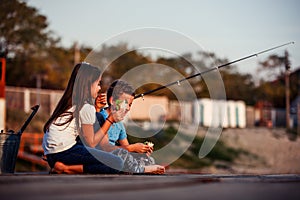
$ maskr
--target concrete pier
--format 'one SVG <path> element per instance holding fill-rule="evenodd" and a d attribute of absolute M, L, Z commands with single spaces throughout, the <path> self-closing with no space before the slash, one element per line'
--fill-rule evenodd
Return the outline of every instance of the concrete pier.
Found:
<path fill-rule="evenodd" d="M 279 199 L 299 199 L 300 193 L 300 174 L 281 174 L 259 175 L 240 175 L 192 174 L 177 174 L 173 173 L 161 175 L 64 175 L 32 174 L 21 173 L 10 175 L 0 175 L 0 199 L 5 200 L 32 199 L 30 200 L 40 199 L 44 200 L 51 199 L 98 199 L 147 199 L 151 200 L 170 199 L 223 199 L 247 199 L 270 199 L 274 200 Z"/>

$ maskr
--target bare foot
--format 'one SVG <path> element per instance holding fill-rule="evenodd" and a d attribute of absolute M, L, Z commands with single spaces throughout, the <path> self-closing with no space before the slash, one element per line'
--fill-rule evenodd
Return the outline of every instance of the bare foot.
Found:
<path fill-rule="evenodd" d="M 145 171 L 144 171 L 145 173 L 156 174 L 164 174 L 165 172 L 165 168 L 163 166 L 159 165 L 147 165 L 149 166 L 145 166 Z"/>
<path fill-rule="evenodd" d="M 61 174 L 65 173 L 65 171 L 67 168 L 67 166 L 61 162 L 56 162 L 53 169 L 52 168 L 51 173 Z"/>
<path fill-rule="evenodd" d="M 52 168 L 51 173 L 62 174 L 79 174 L 83 173 L 83 165 L 66 165 L 61 162 L 56 162 L 53 169 Z"/>

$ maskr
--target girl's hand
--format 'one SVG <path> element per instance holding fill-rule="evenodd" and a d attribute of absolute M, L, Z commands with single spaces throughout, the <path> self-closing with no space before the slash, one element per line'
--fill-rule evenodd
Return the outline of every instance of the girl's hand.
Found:
<path fill-rule="evenodd" d="M 125 118 L 126 112 L 125 114 L 123 110 L 117 110 L 119 111 L 115 110 L 111 110 L 111 114 L 109 116 L 109 120 L 111 120 L 113 122 L 117 122 L 121 121 Z"/>
<path fill-rule="evenodd" d="M 128 111 L 129 111 L 128 106 L 128 104 L 126 100 L 115 100 L 117 101 L 113 101 L 111 105 L 111 114 L 113 117 L 115 122 L 117 122 L 122 121 L 125 117 Z"/>
<path fill-rule="evenodd" d="M 102 93 L 100 94 L 99 94 L 95 100 L 95 107 L 97 112 L 98 112 L 107 104 L 106 97 L 106 93 Z"/>

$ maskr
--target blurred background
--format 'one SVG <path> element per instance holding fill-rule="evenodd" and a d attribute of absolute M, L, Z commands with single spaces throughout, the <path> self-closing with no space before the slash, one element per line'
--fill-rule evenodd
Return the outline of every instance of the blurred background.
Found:
<path fill-rule="evenodd" d="M 177 171 L 207 173 L 300 173 L 300 143 L 298 137 L 300 130 L 300 51 L 297 42 L 300 38 L 299 13 L 295 10 L 300 6 L 298 1 L 253 1 L 242 4 L 238 1 L 223 2 L 203 1 L 193 1 L 182 3 L 177 3 L 170 1 L 146 3 L 142 5 L 140 1 L 130 1 L 126 4 L 114 1 L 110 3 L 103 1 L 38 1 L 2 0 L 0 6 L 0 55 L 1 59 L 0 84 L 0 129 L 4 132 L 11 130 L 18 131 L 30 113 L 33 105 L 41 105 L 38 113 L 26 129 L 21 140 L 16 171 L 48 171 L 48 164 L 42 159 L 43 151 L 41 145 L 43 126 L 55 107 L 65 88 L 74 64 L 85 60 L 88 54 L 93 50 L 99 62 L 104 64 L 115 55 L 127 52 L 111 63 L 103 75 L 103 92 L 111 82 L 137 66 L 154 63 L 162 64 L 170 67 L 186 77 L 195 74 L 190 62 L 182 58 L 188 58 L 205 69 L 213 67 L 267 48 L 295 40 L 294 45 L 266 54 L 250 61 L 236 64 L 220 70 L 226 92 L 226 101 L 211 99 L 205 81 L 189 80 L 189 84 L 193 87 L 197 100 L 187 97 L 181 103 L 169 89 L 154 94 L 141 101 L 136 101 L 132 108 L 130 118 L 126 123 L 130 142 L 150 140 L 155 143 L 155 148 L 159 149 L 169 143 L 177 132 L 179 125 L 185 126 L 188 134 L 189 127 L 196 126 L 198 131 L 196 136 L 189 148 L 177 161 L 168 166 L 169 170 Z M 188 35 L 207 48 L 201 49 L 190 49 L 180 44 L 177 51 L 183 56 L 165 56 L 161 54 L 151 55 L 135 49 L 134 41 L 118 41 L 114 44 L 102 42 L 108 38 L 123 31 L 146 26 L 169 28 Z M 214 148 L 205 158 L 199 159 L 198 154 L 209 126 L 223 127 L 223 133 Z M 226 116 L 213 115 L 214 126 L 207 119 L 218 106 L 225 110 Z M 158 84 L 146 84 L 137 89 L 138 94 L 158 87 Z M 158 131 L 156 135 L 146 138 L 138 138 L 130 136 L 140 132 L 146 133 Z M 149 77 L 160 76 L 167 76 L 165 71 L 152 71 Z M 161 107 L 158 111 L 151 111 L 153 103 Z M 95 48 L 101 41 L 102 45 L 96 51 Z"/>

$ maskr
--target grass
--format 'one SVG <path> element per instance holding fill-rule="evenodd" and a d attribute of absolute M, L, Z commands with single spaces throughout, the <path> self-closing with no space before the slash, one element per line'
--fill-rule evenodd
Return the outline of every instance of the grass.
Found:
<path fill-rule="evenodd" d="M 217 142 L 211 151 L 203 158 L 201 160 L 198 156 L 200 149 L 201 145 L 203 144 L 204 138 L 196 136 L 186 152 L 182 155 L 174 162 L 169 166 L 173 168 L 196 169 L 201 169 L 201 168 L 214 165 L 216 163 L 232 163 L 242 154 L 249 155 L 249 153 L 241 149 L 235 149 L 227 146 L 223 141 L 219 140 Z M 142 139 L 128 135 L 128 139 L 131 143 L 149 141 L 153 142 L 155 145 L 155 150 L 160 149 L 172 141 L 177 133 L 177 129 L 172 126 L 164 129 L 159 132 L 155 135 L 151 137 Z M 132 133 L 132 131 L 135 131 L 134 135 L 143 132 L 144 135 L 151 135 L 151 130 L 145 131 L 138 127 L 130 128 L 128 129 L 128 133 Z M 184 140 L 187 139 L 183 137 L 179 140 Z"/>

